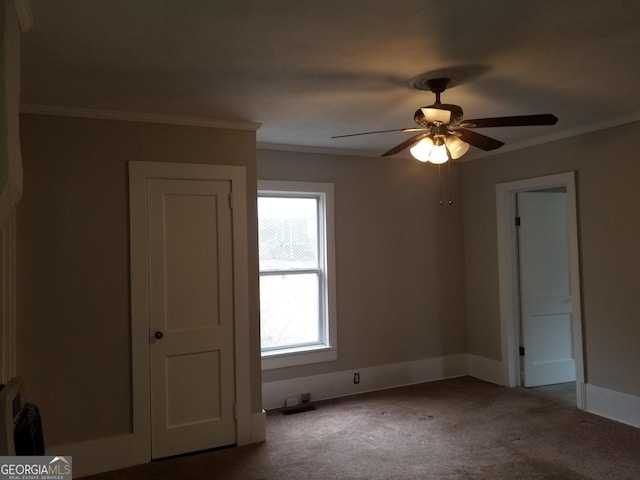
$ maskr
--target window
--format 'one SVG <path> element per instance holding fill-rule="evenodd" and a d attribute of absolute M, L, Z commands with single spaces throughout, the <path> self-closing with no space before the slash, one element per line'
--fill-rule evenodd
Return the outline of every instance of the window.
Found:
<path fill-rule="evenodd" d="M 335 291 L 333 240 L 333 185 L 322 183 L 259 181 L 258 186 L 259 262 L 260 276 L 261 349 L 264 369 L 336 360 L 336 338 Z"/>

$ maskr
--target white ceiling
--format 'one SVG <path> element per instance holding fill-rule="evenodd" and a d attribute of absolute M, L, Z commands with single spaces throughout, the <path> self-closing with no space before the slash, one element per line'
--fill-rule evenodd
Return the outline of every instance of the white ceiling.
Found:
<path fill-rule="evenodd" d="M 636 0 L 465 0 L 140 0 L 30 0 L 35 25 L 22 36 L 22 101 L 26 109 L 34 106 L 61 107 L 171 115 L 221 121 L 262 123 L 257 135 L 259 144 L 297 150 L 379 155 L 411 135 L 398 132 L 331 140 L 332 135 L 415 126 L 412 118 L 416 108 L 433 103 L 433 93 L 411 89 L 410 80 L 426 72 L 451 71 L 461 83 L 443 94 L 442 101 L 463 106 L 466 118 L 545 113 L 555 113 L 560 119 L 556 126 L 498 128 L 475 130 L 508 143 L 501 151 L 640 119 L 640 2 Z M 473 147 L 467 157 L 482 156 Z"/>

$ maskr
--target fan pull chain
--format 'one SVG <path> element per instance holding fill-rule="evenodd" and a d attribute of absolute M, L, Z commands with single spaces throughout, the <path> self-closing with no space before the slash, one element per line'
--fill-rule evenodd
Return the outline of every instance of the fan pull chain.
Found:
<path fill-rule="evenodd" d="M 447 189 L 448 197 L 449 197 L 448 204 L 450 206 L 454 205 L 453 204 L 451 192 L 451 160 L 448 163 L 447 181 L 448 181 Z M 439 194 L 439 202 L 440 206 L 444 206 L 443 195 L 443 188 L 442 183 L 441 164 L 438 164 L 438 172 Z"/>
<path fill-rule="evenodd" d="M 453 202 L 452 203 L 451 186 L 451 159 L 448 163 L 448 186 L 449 206 L 452 206 Z"/>
<path fill-rule="evenodd" d="M 442 165 L 438 164 L 438 173 L 439 193 L 439 202 L 440 206 L 443 206 L 442 193 L 442 185 L 441 170 L 441 166 Z"/>

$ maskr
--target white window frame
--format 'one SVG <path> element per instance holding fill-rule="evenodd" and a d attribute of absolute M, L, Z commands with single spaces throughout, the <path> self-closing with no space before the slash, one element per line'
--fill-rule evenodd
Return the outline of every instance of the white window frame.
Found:
<path fill-rule="evenodd" d="M 334 201 L 334 185 L 330 183 L 323 183 L 258 180 L 258 197 L 270 195 L 275 196 L 298 196 L 302 194 L 314 194 L 319 196 L 319 247 L 324 251 L 320 253 L 320 267 L 322 271 L 320 292 L 321 312 L 321 324 L 324 331 L 320 336 L 323 340 L 322 344 L 309 346 L 274 349 L 262 351 L 262 369 L 266 370 L 307 364 L 333 361 L 337 360 L 337 328 L 336 305 L 335 270 Z"/>

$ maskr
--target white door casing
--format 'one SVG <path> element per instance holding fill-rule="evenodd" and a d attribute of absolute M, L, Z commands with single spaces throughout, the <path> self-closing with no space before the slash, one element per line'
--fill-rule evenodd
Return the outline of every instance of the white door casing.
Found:
<path fill-rule="evenodd" d="M 152 459 L 151 438 L 152 434 L 151 405 L 152 391 L 150 374 L 153 348 L 162 345 L 158 351 L 158 359 L 165 353 L 174 360 L 164 361 L 169 367 L 169 375 L 181 377 L 180 372 L 207 369 L 226 354 L 212 353 L 216 350 L 211 333 L 216 327 L 199 324 L 190 326 L 203 335 L 198 341 L 206 344 L 199 355 L 176 355 L 180 350 L 182 342 L 191 343 L 188 339 L 194 332 L 187 332 L 183 325 L 175 324 L 169 314 L 169 323 L 152 323 L 151 293 L 159 288 L 151 280 L 158 281 L 150 262 L 154 256 L 152 252 L 158 245 L 150 246 L 151 228 L 156 228 L 147 207 L 151 196 L 158 194 L 154 190 L 163 188 L 163 180 L 169 180 L 168 184 L 180 185 L 205 184 L 227 185 L 231 191 L 233 208 L 228 210 L 232 226 L 231 237 L 232 261 L 223 268 L 232 268 L 232 281 L 225 286 L 232 291 L 231 306 L 222 307 L 233 311 L 232 339 L 232 379 L 222 380 L 235 385 L 231 410 L 235 415 L 235 443 L 240 445 L 249 443 L 260 435 L 252 425 L 250 371 L 248 265 L 245 167 L 155 162 L 129 162 L 130 199 L 131 267 L 133 430 L 132 440 L 140 458 Z M 217 405 L 203 403 L 196 406 L 198 413 L 185 413 L 183 407 L 188 401 L 178 398 L 173 397 L 165 407 L 165 412 L 170 412 L 169 427 L 177 430 L 206 416 L 228 408 L 229 400 L 221 397 Z M 170 217 L 191 227 L 197 218 L 180 218 L 186 202 L 201 202 L 200 215 L 213 208 L 210 201 L 185 198 L 179 195 L 171 207 Z M 168 307 L 184 304 L 185 287 L 188 283 L 172 286 Z M 195 258 L 190 251 L 189 257 L 175 256 L 168 260 L 175 272 L 188 267 L 180 261 L 194 263 Z M 192 388 L 191 379 L 173 392 Z M 209 379 L 207 386 L 210 396 L 216 381 Z M 188 238 L 178 235 L 172 242 L 188 242 Z M 201 446 L 188 444 L 192 440 L 183 440 L 187 450 Z M 154 337 L 156 330 L 166 334 L 160 341 Z M 215 280 L 201 271 L 210 287 Z M 196 252 L 197 240 L 192 239 L 189 247 Z M 200 296 L 200 302 L 211 302 L 204 296 Z M 176 437 L 190 437 L 185 433 Z M 202 317 L 193 322 L 203 322 Z M 208 235 L 213 235 L 210 227 Z"/>
<path fill-rule="evenodd" d="M 518 385 L 519 358 L 518 354 L 519 334 L 519 306 L 517 252 L 517 241 L 514 224 L 516 213 L 516 192 L 564 186 L 566 187 L 568 204 L 568 218 L 569 260 L 572 312 L 572 332 L 576 379 L 576 404 L 579 409 L 586 409 L 581 306 L 577 217 L 575 175 L 573 171 L 551 175 L 496 184 L 496 207 L 498 259 L 499 303 L 501 334 L 501 351 L 504 385 L 511 386 Z"/>
<path fill-rule="evenodd" d="M 572 317 L 572 306 L 569 273 L 569 254 L 567 208 L 567 194 L 563 192 L 538 192 L 517 192 L 518 237 L 521 325 L 523 385 L 529 387 L 575 381 L 575 364 L 573 356 Z"/>
<path fill-rule="evenodd" d="M 235 440 L 235 424 L 234 413 L 235 391 L 234 382 L 232 232 L 230 200 L 231 188 L 230 181 L 200 180 L 148 179 L 149 285 L 152 440 L 152 459 L 234 444 Z"/>

